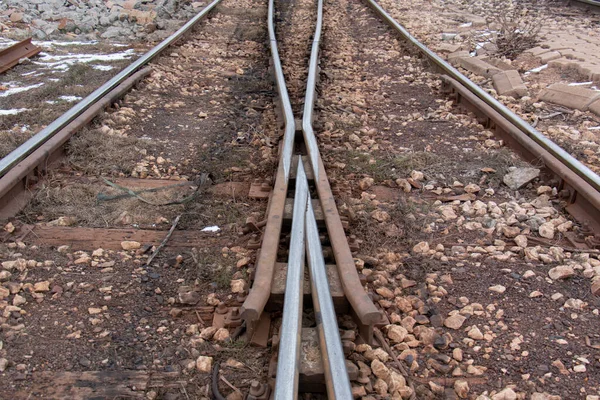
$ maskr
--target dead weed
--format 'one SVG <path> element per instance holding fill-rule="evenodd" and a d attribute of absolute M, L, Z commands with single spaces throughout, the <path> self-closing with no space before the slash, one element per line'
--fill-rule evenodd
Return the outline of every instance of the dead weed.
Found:
<path fill-rule="evenodd" d="M 87 174 L 97 175 L 104 174 L 117 175 L 122 173 L 128 175 L 132 172 L 140 158 L 142 150 L 149 150 L 152 146 L 150 142 L 134 137 L 125 137 L 106 134 L 97 129 L 93 129 L 86 127 L 70 140 L 67 148 L 68 162 L 77 169 Z"/>

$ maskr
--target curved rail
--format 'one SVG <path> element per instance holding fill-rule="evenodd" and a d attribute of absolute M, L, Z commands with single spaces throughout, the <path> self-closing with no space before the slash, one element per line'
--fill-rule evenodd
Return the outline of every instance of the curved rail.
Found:
<path fill-rule="evenodd" d="M 303 133 L 315 179 L 316 188 L 323 212 L 330 241 L 344 293 L 355 315 L 360 322 L 363 339 L 370 343 L 372 336 L 372 326 L 381 320 L 381 315 L 363 288 L 357 273 L 353 257 L 345 235 L 343 227 L 319 151 L 312 125 L 313 119 L 313 112 L 316 95 L 316 86 L 322 25 L 322 0 L 318 1 L 318 16 L 310 59 L 309 66 L 302 124 Z"/>
<path fill-rule="evenodd" d="M 223 0 L 214 0 L 183 26 L 173 34 L 145 54 L 122 71 L 93 92 L 39 132 L 30 138 L 16 149 L 0 160 L 0 177 L 4 176 L 12 167 L 33 152 L 58 132 L 83 113 L 89 108 L 109 93 L 139 69 L 148 63 L 163 51 L 178 40 L 191 29 L 212 10 L 216 6 Z"/>
<path fill-rule="evenodd" d="M 595 7 L 600 7 L 600 0 L 569 0 L 572 1 L 577 1 L 575 2 L 591 5 Z"/>
<path fill-rule="evenodd" d="M 407 40 L 415 46 L 428 58 L 448 75 L 466 87 L 491 107 L 503 117 L 512 123 L 560 161 L 575 173 L 585 180 L 597 190 L 600 191 L 600 177 L 587 167 L 555 143 L 522 119 L 512 111 L 489 94 L 453 67 L 413 36 L 378 4 L 373 0 L 366 0 L 369 5 L 390 25 L 394 28 Z"/>
<path fill-rule="evenodd" d="M 285 124 L 283 140 L 283 145 L 274 188 L 269 204 L 268 217 L 263 237 L 263 242 L 256 266 L 256 276 L 252 288 L 241 309 L 242 318 L 247 322 L 247 329 L 252 332 L 269 299 L 279 243 L 289 179 L 295 135 L 295 123 L 278 50 L 274 24 L 274 0 L 269 0 L 268 17 L 268 28 L 272 61 L 274 69 L 275 79 L 280 101 L 284 112 L 283 115 Z"/>

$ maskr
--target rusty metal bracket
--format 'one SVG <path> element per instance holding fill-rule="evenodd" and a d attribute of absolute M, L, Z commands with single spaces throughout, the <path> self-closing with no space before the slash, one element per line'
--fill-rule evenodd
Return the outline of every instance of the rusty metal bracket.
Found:
<path fill-rule="evenodd" d="M 1 51 L 0 52 L 0 73 L 3 73 L 19 63 L 21 59 L 32 57 L 40 53 L 42 49 L 31 42 L 32 38 L 28 38 L 9 47 Z"/>

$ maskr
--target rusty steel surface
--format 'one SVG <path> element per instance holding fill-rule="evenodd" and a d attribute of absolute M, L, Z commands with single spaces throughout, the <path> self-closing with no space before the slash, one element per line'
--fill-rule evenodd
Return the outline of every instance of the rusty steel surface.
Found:
<path fill-rule="evenodd" d="M 269 0 L 268 25 L 270 43 L 271 57 L 280 104 L 283 111 L 283 118 L 285 122 L 283 144 L 280 148 L 281 155 L 274 186 L 269 203 L 267 214 L 267 221 L 263 236 L 260 252 L 256 265 L 256 271 L 254 281 L 251 289 L 241 308 L 241 314 L 246 323 L 250 338 L 251 337 L 270 296 L 281 233 L 290 174 L 292 155 L 294 150 L 295 126 L 292 109 L 278 52 L 274 23 L 274 0 Z"/>
<path fill-rule="evenodd" d="M 318 147 L 312 125 L 313 121 L 313 111 L 316 98 L 316 85 L 318 66 L 318 60 L 322 22 L 322 1 L 318 2 L 318 15 L 310 58 L 302 125 L 303 136 L 309 155 L 316 187 L 335 260 L 345 297 L 348 301 L 359 326 L 362 338 L 368 343 L 372 343 L 372 327 L 380 320 L 381 315 L 362 286 L 343 227 L 331 189 Z"/>
<path fill-rule="evenodd" d="M 60 156 L 64 144 L 79 130 L 90 122 L 93 118 L 119 98 L 129 91 L 135 84 L 150 74 L 152 68 L 148 67 L 135 73 L 106 95 L 47 141 L 40 147 L 16 165 L 6 174 L 0 178 L 0 218 L 6 218 L 14 216 L 25 204 L 27 194 L 30 193 L 30 184 L 35 182 L 46 173 L 49 164 Z"/>
<path fill-rule="evenodd" d="M 26 58 L 32 57 L 38 54 L 42 49 L 31 42 L 32 38 L 28 38 L 9 47 L 0 51 L 0 74 L 8 70 L 14 66 L 18 64 L 21 59 Z"/>
<path fill-rule="evenodd" d="M 441 76 L 444 84 L 449 85 L 454 94 L 455 99 L 477 115 L 478 121 L 488 128 L 494 130 L 497 136 L 501 137 L 505 142 L 525 159 L 530 162 L 541 162 L 548 169 L 561 179 L 560 191 L 565 191 L 567 205 L 566 210 L 582 224 L 586 224 L 595 232 L 600 232 L 600 195 L 597 190 L 561 162 L 555 157 L 506 119 L 457 81 L 447 76 Z"/>
<path fill-rule="evenodd" d="M 316 186 L 323 211 L 329 238 L 338 270 L 339 275 L 345 295 L 352 309 L 358 318 L 361 324 L 372 327 L 375 323 L 379 322 L 381 315 L 364 289 L 360 281 L 344 229 L 338 211 L 325 170 L 321 157 L 319 154 L 318 161 L 320 171 L 318 180 Z M 371 342 L 372 337 L 363 337 L 364 341 Z"/>

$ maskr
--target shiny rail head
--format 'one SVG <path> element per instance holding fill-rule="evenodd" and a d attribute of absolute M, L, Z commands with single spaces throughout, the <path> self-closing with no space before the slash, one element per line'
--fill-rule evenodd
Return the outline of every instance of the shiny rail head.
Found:
<path fill-rule="evenodd" d="M 50 138 L 84 112 L 88 108 L 106 95 L 139 69 L 145 65 L 188 32 L 195 24 L 206 16 L 215 6 L 219 4 L 222 0 L 214 0 L 177 31 L 123 70 L 55 120 L 46 127 L 30 138 L 16 149 L 0 160 L 0 177 L 4 176 L 8 170 L 28 156 Z"/>
<path fill-rule="evenodd" d="M 283 166 L 286 185 L 289 180 L 289 174 L 291 170 L 292 155 L 294 146 L 295 132 L 295 122 L 293 112 L 279 55 L 275 29 L 274 22 L 274 0 L 269 0 L 268 9 L 268 29 L 271 53 L 273 64 L 275 79 L 280 101 L 282 106 L 285 126 L 283 141 L 283 148 L 281 153 L 280 160 Z"/>
<path fill-rule="evenodd" d="M 298 394 L 301 342 L 305 253 L 305 223 L 306 205 L 310 200 L 308 193 L 308 182 L 300 159 L 298 163 L 292 224 L 290 248 L 288 261 L 282 323 L 280 330 L 280 338 L 274 399 L 296 399 Z"/>
<path fill-rule="evenodd" d="M 325 371 L 327 390 L 329 398 L 340 399 L 353 399 L 352 392 L 337 322 L 337 318 L 329 287 L 329 283 L 313 207 L 312 202 L 308 201 L 306 216 L 306 241 L 311 287 L 311 292 L 315 313 L 322 317 L 318 319 L 317 327 Z"/>
<path fill-rule="evenodd" d="M 318 68 L 320 40 L 321 36 L 323 17 L 323 0 L 318 1 L 316 26 L 312 44 L 308 75 L 304 102 L 304 106 L 302 124 L 303 135 L 308 149 L 308 153 L 315 181 L 319 180 L 319 151 L 316 139 L 312 125 L 313 119 L 314 106 L 316 98 L 316 84 Z"/>

